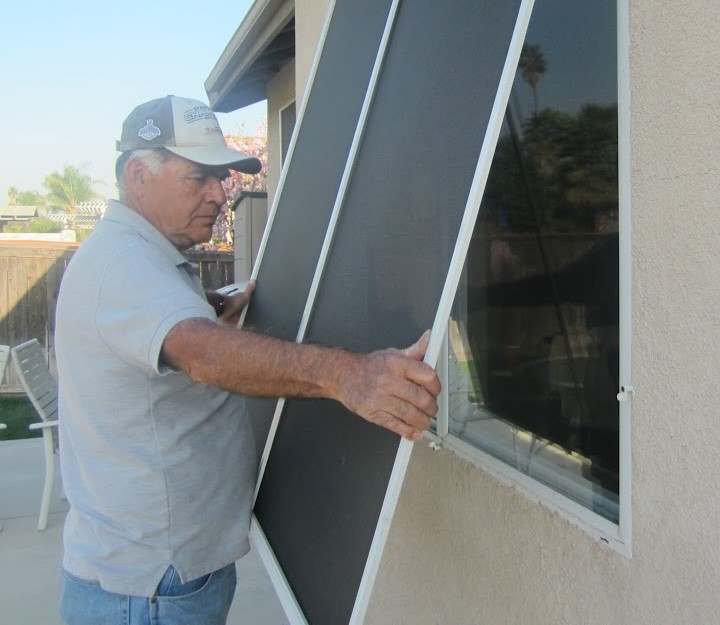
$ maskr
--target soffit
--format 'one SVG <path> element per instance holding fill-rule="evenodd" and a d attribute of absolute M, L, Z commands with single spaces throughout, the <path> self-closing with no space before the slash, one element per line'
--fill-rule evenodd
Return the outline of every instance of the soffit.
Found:
<path fill-rule="evenodd" d="M 256 0 L 223 52 L 205 82 L 210 108 L 220 112 L 230 112 L 265 99 L 267 83 L 295 56 L 295 24 L 294 19 L 295 3 L 291 0 Z"/>

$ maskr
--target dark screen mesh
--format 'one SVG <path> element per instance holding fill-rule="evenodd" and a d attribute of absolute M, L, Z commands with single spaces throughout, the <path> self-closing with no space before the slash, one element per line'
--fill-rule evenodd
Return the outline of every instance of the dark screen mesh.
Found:
<path fill-rule="evenodd" d="M 519 7 L 519 1 L 463 0 L 451 4 L 411 2 L 401 4 L 382 74 L 306 338 L 308 342 L 342 346 L 362 351 L 411 344 L 434 320 Z M 330 401 L 291 400 L 286 404 L 254 510 L 309 623 L 335 625 L 349 621 L 397 452 L 399 438 L 348 413 L 342 406 Z"/>
<path fill-rule="evenodd" d="M 290 341 L 295 341 L 324 238 L 360 113 L 391 2 L 387 0 L 355 0 L 337 2 L 302 121 L 283 187 L 280 191 L 272 228 L 258 272 L 257 287 L 245 318 L 244 327 Z M 258 452 L 262 451 L 276 404 L 275 400 L 251 399 L 248 407 L 252 418 Z"/>
<path fill-rule="evenodd" d="M 245 326 L 287 340 L 295 340 L 325 234 L 357 123 L 391 0 L 363 0 L 337 3 L 311 90 L 285 180 L 277 205 L 272 230 L 259 268 L 257 288 L 245 319 Z"/>

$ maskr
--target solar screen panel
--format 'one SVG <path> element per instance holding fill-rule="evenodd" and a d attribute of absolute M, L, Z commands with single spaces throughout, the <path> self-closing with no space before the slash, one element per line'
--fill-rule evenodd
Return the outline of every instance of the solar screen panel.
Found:
<path fill-rule="evenodd" d="M 311 317 L 303 337 L 308 342 L 345 347 L 364 352 L 390 346 L 403 347 L 415 341 L 424 329 L 434 326 L 442 297 L 446 294 L 451 263 L 478 171 L 478 163 L 494 111 L 498 108 L 496 100 L 512 40 L 516 49 L 523 37 L 515 31 L 521 1 L 461 0 L 452 4 L 401 2 L 397 14 L 356 157 L 346 164 L 350 182 L 338 204 L 338 219 L 313 298 Z M 349 413 L 343 406 L 329 400 L 290 400 L 285 402 L 262 478 L 254 513 L 305 618 L 312 624 L 337 624 L 363 618 L 357 599 L 364 581 L 373 577 L 368 561 L 401 442 L 398 437 Z"/>

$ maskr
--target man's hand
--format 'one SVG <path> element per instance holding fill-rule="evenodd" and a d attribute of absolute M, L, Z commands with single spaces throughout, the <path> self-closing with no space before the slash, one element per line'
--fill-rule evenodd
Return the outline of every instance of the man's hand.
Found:
<path fill-rule="evenodd" d="M 236 326 L 243 310 L 250 300 L 256 284 L 255 280 L 250 280 L 247 284 L 245 290 L 224 298 L 224 310 L 217 320 L 224 324 Z"/>
<path fill-rule="evenodd" d="M 430 426 L 430 419 L 439 411 L 436 399 L 441 387 L 438 376 L 433 369 L 422 361 L 429 342 L 430 334 L 428 330 L 417 342 L 404 350 L 387 349 L 359 357 L 353 369 L 341 373 L 341 389 L 339 399 L 352 411 L 369 421 L 391 430 L 408 439 L 416 441 L 422 439 L 422 432 Z"/>

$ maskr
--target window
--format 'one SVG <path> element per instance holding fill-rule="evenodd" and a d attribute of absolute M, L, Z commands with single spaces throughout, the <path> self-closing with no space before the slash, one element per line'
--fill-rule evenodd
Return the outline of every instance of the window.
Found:
<path fill-rule="evenodd" d="M 536 0 L 509 102 L 448 329 L 448 409 L 450 434 L 523 473 L 615 524 L 619 522 L 619 357 L 618 116 L 617 29 L 615 4 L 607 1 Z"/>
<path fill-rule="evenodd" d="M 281 153 L 281 164 L 285 162 L 296 120 L 296 103 L 295 100 L 280 110 L 280 131 Z"/>

